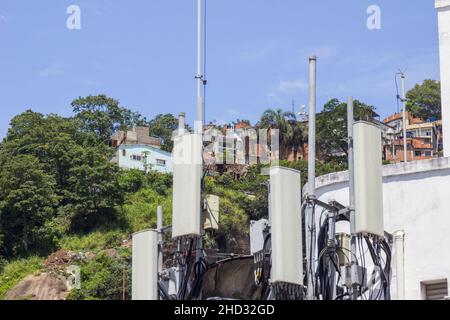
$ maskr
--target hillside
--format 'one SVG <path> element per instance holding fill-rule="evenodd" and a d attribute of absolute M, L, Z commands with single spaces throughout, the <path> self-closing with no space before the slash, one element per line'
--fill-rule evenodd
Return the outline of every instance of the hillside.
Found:
<path fill-rule="evenodd" d="M 177 125 L 172 116 L 160 117 L 149 122 L 140 115 L 119 106 L 118 101 L 102 96 L 89 97 L 76 99 L 72 104 L 74 116 L 67 118 L 52 114 L 45 115 L 29 110 L 13 118 L 7 136 L 0 145 L 0 298 L 21 299 L 122 299 L 125 284 L 125 299 L 131 299 L 131 258 L 130 241 L 132 233 L 156 226 L 156 212 L 158 205 L 163 207 L 165 225 L 170 225 L 172 206 L 172 175 L 151 171 L 146 174 L 137 170 L 123 170 L 110 160 L 115 150 L 108 145 L 109 138 L 113 132 L 136 125 L 150 125 L 162 137 L 167 137 Z M 261 166 L 256 165 L 246 169 L 246 175 L 237 179 L 234 175 L 213 173 L 205 178 L 204 185 L 206 194 L 214 194 L 220 197 L 220 230 L 208 233 L 205 240 L 206 247 L 224 253 L 246 253 L 248 246 L 249 221 L 267 217 L 267 176 L 261 175 Z M 81 272 L 81 289 L 64 290 L 64 278 L 68 277 L 67 269 L 71 266 L 78 266 Z M 343 166 L 317 163 L 318 174 L 341 170 Z M 285 162 L 281 164 L 300 170 L 305 178 L 307 165 L 305 161 Z M 167 251 L 167 259 L 171 260 L 171 252 Z"/>

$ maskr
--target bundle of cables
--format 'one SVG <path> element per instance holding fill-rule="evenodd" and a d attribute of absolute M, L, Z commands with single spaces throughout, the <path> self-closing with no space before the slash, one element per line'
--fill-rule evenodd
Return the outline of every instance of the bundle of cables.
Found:
<path fill-rule="evenodd" d="M 317 299 L 329 300 L 333 300 L 333 293 L 341 276 L 339 265 L 339 260 L 337 252 L 340 251 L 346 256 L 344 249 L 337 246 L 331 246 L 328 239 L 329 222 L 326 218 L 319 231 L 317 244 L 319 253 L 318 258 L 318 264 L 315 276 L 316 280 L 315 287 L 315 294 Z M 335 217 L 336 222 L 343 221 L 349 221 L 349 218 L 347 214 L 340 214 Z M 336 282 L 335 278 L 336 272 L 339 277 Z"/>
<path fill-rule="evenodd" d="M 386 300 L 390 300 L 390 291 L 391 269 L 391 250 L 389 245 L 385 239 L 381 239 L 377 238 L 372 239 L 366 236 L 364 237 L 370 254 L 372 259 L 375 266 L 379 271 L 380 275 L 381 289 L 374 299 L 370 293 L 370 300 L 380 300 L 382 296 Z M 386 258 L 387 259 L 382 258 L 382 250 Z"/>
<path fill-rule="evenodd" d="M 208 264 L 205 258 L 201 258 L 195 262 L 193 267 L 194 269 L 193 279 L 192 284 L 191 290 L 188 296 L 188 300 L 196 300 L 200 298 L 203 282 L 203 280 L 204 276 L 208 269 Z"/>
<path fill-rule="evenodd" d="M 191 270 L 193 257 L 192 258 L 192 253 L 194 241 L 193 237 L 189 243 L 189 248 L 186 253 L 182 254 L 181 252 L 178 253 L 179 257 L 178 258 L 178 262 L 183 271 L 182 276 L 181 285 L 178 292 L 177 300 L 185 300 L 187 288 Z"/>

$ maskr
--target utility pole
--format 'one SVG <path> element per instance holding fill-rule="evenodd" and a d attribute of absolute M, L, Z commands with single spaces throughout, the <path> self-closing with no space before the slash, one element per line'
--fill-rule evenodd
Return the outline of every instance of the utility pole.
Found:
<path fill-rule="evenodd" d="M 350 221 L 350 228 L 351 238 L 350 242 L 351 268 L 351 279 L 352 285 L 351 300 L 357 300 L 359 280 L 358 280 L 356 251 L 357 241 L 355 232 L 356 228 L 355 213 L 355 197 L 354 190 L 355 186 L 354 169 L 353 137 L 354 109 L 354 104 L 353 97 L 348 97 L 347 108 L 348 141 L 348 156 L 349 178 L 349 199 Z"/>
<path fill-rule="evenodd" d="M 307 296 L 308 300 L 314 300 L 314 283 L 315 261 L 315 249 L 316 245 L 315 240 L 316 236 L 315 223 L 315 216 L 314 212 L 315 208 L 315 204 L 311 200 L 315 195 L 315 173 L 316 151 L 316 81 L 316 70 L 317 60 L 316 56 L 311 56 L 309 59 L 309 122 L 308 161 L 308 198 L 309 196 L 305 217 L 305 224 L 307 256 L 307 277 L 308 281 L 307 286 Z"/>
<path fill-rule="evenodd" d="M 403 135 L 404 155 L 404 162 L 406 163 L 408 162 L 407 147 L 407 125 L 406 106 L 405 87 L 405 77 L 404 73 L 401 73 L 402 93 L 402 97 L 403 117 Z"/>

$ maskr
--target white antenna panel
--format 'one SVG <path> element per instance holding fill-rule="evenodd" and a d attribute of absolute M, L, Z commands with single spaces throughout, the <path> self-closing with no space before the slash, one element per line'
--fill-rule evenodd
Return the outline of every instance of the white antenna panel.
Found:
<path fill-rule="evenodd" d="M 270 169 L 270 185 L 269 210 L 271 229 L 272 257 L 271 283 L 282 282 L 302 285 L 303 269 L 302 238 L 301 197 L 301 176 L 299 171 L 275 166 Z"/>
<path fill-rule="evenodd" d="M 219 230 L 219 206 L 220 200 L 218 196 L 214 195 L 207 195 L 205 201 L 206 206 L 205 215 L 204 229 L 207 230 Z"/>
<path fill-rule="evenodd" d="M 354 124 L 354 153 L 355 193 L 356 233 L 380 236 L 384 238 L 383 204 L 382 181 L 382 152 L 381 129 L 374 124 L 363 121 L 359 121 Z"/>
<path fill-rule="evenodd" d="M 137 233 L 133 235 L 132 254 L 132 300 L 158 300 L 158 248 L 157 231 L 153 230 L 148 230 Z"/>
<path fill-rule="evenodd" d="M 185 134 L 174 138 L 173 163 L 173 203 L 172 226 L 172 236 L 175 238 L 186 236 L 199 236 L 201 224 L 201 193 L 202 157 L 202 136 L 198 134 Z"/>

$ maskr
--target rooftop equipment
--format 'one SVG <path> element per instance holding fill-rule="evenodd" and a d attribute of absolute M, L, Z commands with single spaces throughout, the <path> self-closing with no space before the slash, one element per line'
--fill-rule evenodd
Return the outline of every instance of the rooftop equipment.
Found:
<path fill-rule="evenodd" d="M 201 186 L 202 164 L 202 136 L 198 134 L 185 134 L 174 137 L 173 168 L 173 201 L 172 236 L 175 238 L 186 236 L 201 236 Z"/>
<path fill-rule="evenodd" d="M 355 188 L 355 199 L 356 225 L 355 234 L 373 235 L 384 238 L 383 205 L 382 182 L 382 156 L 381 129 L 375 124 L 363 121 L 354 122 L 353 131 L 354 129 L 354 166 Z"/>
<path fill-rule="evenodd" d="M 270 169 L 270 203 L 269 211 L 271 228 L 272 250 L 272 258 L 271 281 L 273 283 L 279 282 L 303 285 L 303 265 L 302 242 L 301 194 L 301 179 L 300 172 L 295 170 L 276 166 Z"/>
<path fill-rule="evenodd" d="M 132 260 L 132 300 L 158 300 L 158 232 L 155 230 L 146 230 L 133 235 Z"/>
<path fill-rule="evenodd" d="M 207 195 L 205 201 L 205 207 L 206 205 L 204 220 L 205 220 L 204 225 L 204 229 L 207 230 L 218 230 L 219 228 L 219 197 L 215 195 Z"/>

